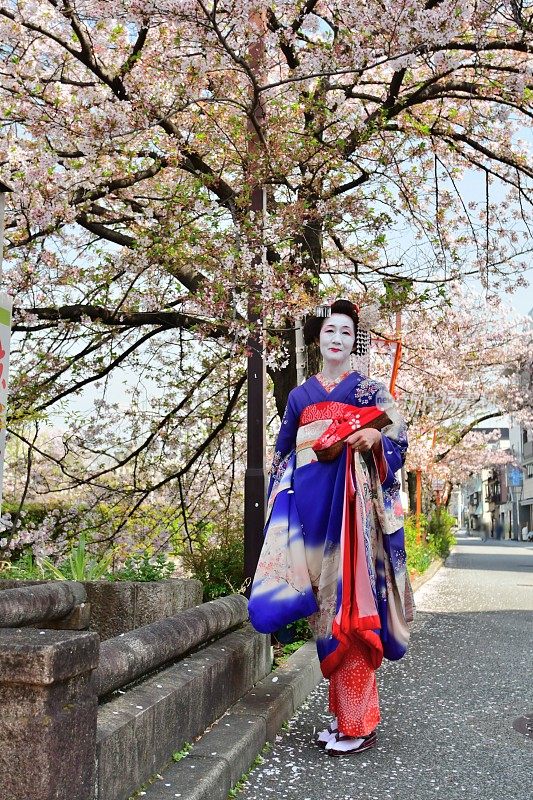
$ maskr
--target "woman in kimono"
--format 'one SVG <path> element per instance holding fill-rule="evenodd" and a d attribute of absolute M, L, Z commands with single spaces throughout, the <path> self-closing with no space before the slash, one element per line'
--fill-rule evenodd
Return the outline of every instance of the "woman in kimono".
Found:
<path fill-rule="evenodd" d="M 323 361 L 322 371 L 291 391 L 277 440 L 269 490 L 265 539 L 252 589 L 248 611 L 255 629 L 269 633 L 306 616 L 315 638 L 323 676 L 329 679 L 329 706 L 334 719 L 316 738 L 316 743 L 332 756 L 355 754 L 374 746 L 380 715 L 375 672 L 384 657 L 396 660 L 406 654 L 409 623 L 414 615 L 412 593 L 406 569 L 402 511 L 396 474 L 403 464 L 407 446 L 406 429 L 390 394 L 383 385 L 351 369 L 351 357 L 357 337 L 358 314 L 352 303 L 339 299 L 328 309 L 328 317 L 311 317 L 303 328 L 306 345 L 318 340 Z"/>

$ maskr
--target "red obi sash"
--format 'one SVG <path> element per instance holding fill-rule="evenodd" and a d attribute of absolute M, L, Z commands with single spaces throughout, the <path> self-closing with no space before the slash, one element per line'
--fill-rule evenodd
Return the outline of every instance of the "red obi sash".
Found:
<path fill-rule="evenodd" d="M 346 409 L 340 418 L 334 419 L 326 431 L 313 443 L 313 449 L 319 461 L 330 461 L 337 457 L 342 450 L 345 440 L 356 431 L 366 428 L 373 428 L 379 430 L 392 422 L 387 414 L 374 405 L 357 408 L 350 406 L 345 406 Z"/>

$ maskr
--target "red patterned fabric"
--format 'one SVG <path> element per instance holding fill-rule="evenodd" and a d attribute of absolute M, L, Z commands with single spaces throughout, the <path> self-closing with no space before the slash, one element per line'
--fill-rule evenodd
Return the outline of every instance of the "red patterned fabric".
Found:
<path fill-rule="evenodd" d="M 382 418 L 387 424 L 391 420 L 376 406 L 367 406 L 365 407 L 348 409 L 343 414 L 341 418 L 334 419 L 331 425 L 317 441 L 313 448 L 316 451 L 327 448 L 368 425 L 375 420 Z"/>
<path fill-rule="evenodd" d="M 331 677 L 352 645 L 361 643 L 365 648 L 373 670 L 380 666 L 383 656 L 383 648 L 379 633 L 381 625 L 370 583 L 366 559 L 364 535 L 360 523 L 362 517 L 361 500 L 357 493 L 352 473 L 352 458 L 347 454 L 345 460 L 346 477 L 341 539 L 342 561 L 342 581 L 343 589 L 341 602 L 332 626 L 332 633 L 339 642 L 339 646 L 322 660 L 321 667 L 325 677 Z"/>
<path fill-rule="evenodd" d="M 313 404 L 304 408 L 300 416 L 298 425 L 300 426 L 321 420 L 328 420 L 343 419 L 346 412 L 353 413 L 354 409 L 354 405 L 349 405 L 345 403 L 332 401 L 325 401 Z"/>
<path fill-rule="evenodd" d="M 329 703 L 330 711 L 337 717 L 339 730 L 346 735 L 356 737 L 366 736 L 374 730 L 380 721 L 379 700 L 375 672 L 370 663 L 364 643 L 352 643 L 340 664 L 331 675 L 329 689 Z"/>

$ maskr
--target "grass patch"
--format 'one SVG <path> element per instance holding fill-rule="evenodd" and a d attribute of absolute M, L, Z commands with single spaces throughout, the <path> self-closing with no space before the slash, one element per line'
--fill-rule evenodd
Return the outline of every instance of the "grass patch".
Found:
<path fill-rule="evenodd" d="M 228 793 L 228 799 L 237 797 L 244 788 L 253 770 L 264 763 L 264 755 L 269 752 L 271 748 L 271 744 L 268 741 L 263 748 L 260 754 L 257 755 L 250 766 L 249 770 L 244 773 L 236 784 Z"/>
<path fill-rule="evenodd" d="M 183 746 L 180 750 L 177 751 L 172 754 L 172 761 L 177 763 L 187 756 L 192 748 L 192 744 L 187 742 Z"/>

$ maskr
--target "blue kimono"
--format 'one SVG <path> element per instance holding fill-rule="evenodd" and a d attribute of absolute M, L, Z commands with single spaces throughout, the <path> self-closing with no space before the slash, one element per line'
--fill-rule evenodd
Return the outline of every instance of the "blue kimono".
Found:
<path fill-rule="evenodd" d="M 366 642 L 374 668 L 380 665 L 382 657 L 398 660 L 406 652 L 414 606 L 406 565 L 402 511 L 396 474 L 403 464 L 407 445 L 406 428 L 390 394 L 382 384 L 353 371 L 328 393 L 315 376 L 291 391 L 277 440 L 269 492 L 264 543 L 252 588 L 249 606 L 250 619 L 257 630 L 270 633 L 302 617 L 308 617 L 315 637 L 323 673 L 328 678 L 338 665 L 354 639 Z M 371 405 L 385 412 L 391 421 L 382 431 L 382 447 L 363 454 L 354 452 L 347 445 L 334 461 L 318 461 L 312 446 L 334 421 L 345 419 L 347 413 L 355 415 Z"/>

